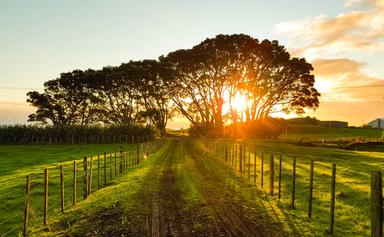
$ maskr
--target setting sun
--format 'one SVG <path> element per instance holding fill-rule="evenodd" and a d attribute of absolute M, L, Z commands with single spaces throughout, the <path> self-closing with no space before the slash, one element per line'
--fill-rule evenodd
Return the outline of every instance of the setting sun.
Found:
<path fill-rule="evenodd" d="M 245 110 L 247 105 L 247 100 L 244 95 L 238 94 L 236 94 L 233 99 L 231 104 L 233 108 L 234 109 L 235 109 L 240 112 Z"/>

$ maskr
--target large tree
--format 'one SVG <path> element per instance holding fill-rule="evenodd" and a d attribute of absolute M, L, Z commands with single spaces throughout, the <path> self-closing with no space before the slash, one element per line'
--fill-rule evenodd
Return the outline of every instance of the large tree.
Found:
<path fill-rule="evenodd" d="M 97 88 L 99 96 L 103 101 L 103 109 L 104 111 L 103 122 L 109 124 L 120 124 L 131 125 L 136 123 L 138 119 L 138 113 L 140 110 L 141 93 L 138 87 L 139 82 L 136 73 L 137 71 L 132 62 L 122 64 L 118 67 L 105 67 L 99 71 L 99 76 Z"/>
<path fill-rule="evenodd" d="M 206 40 L 191 49 L 185 50 L 178 50 L 167 55 L 162 61 L 169 63 L 173 67 L 176 72 L 176 77 L 172 86 L 173 96 L 173 100 L 178 107 L 178 109 L 193 125 L 198 125 L 215 127 L 220 134 L 222 132 L 223 124 L 223 106 L 225 102 L 225 93 L 234 93 L 233 90 L 240 79 L 236 77 L 244 77 L 244 70 L 247 65 L 243 63 L 249 58 L 249 49 L 259 43 L 247 35 L 219 35 L 215 38 Z"/>
<path fill-rule="evenodd" d="M 170 97 L 169 83 L 172 78 L 173 71 L 165 64 L 155 60 L 142 60 L 144 61 L 133 62 L 137 71 L 135 74 L 139 82 L 138 86 L 141 92 L 142 100 L 145 109 L 141 111 L 140 115 L 144 118 L 148 118 L 151 124 L 153 124 L 160 132 L 163 137 L 166 133 L 165 129 L 168 121 L 171 116 L 173 108 Z"/>
<path fill-rule="evenodd" d="M 35 113 L 29 115 L 29 121 L 34 121 L 44 123 L 51 123 L 54 125 L 74 125 L 72 124 L 86 125 L 91 124 L 97 121 L 97 117 L 100 110 L 99 106 L 100 98 L 94 94 L 94 88 L 92 85 L 95 75 L 95 70 L 90 69 L 85 71 L 77 70 L 61 74 L 59 78 L 45 82 L 44 85 L 44 92 L 42 93 L 35 91 L 27 93 L 27 102 L 38 108 Z"/>
<path fill-rule="evenodd" d="M 292 58 L 283 46 L 279 45 L 277 41 L 265 40 L 261 42 L 249 36 L 241 34 L 239 35 L 219 35 L 211 39 L 207 39 L 194 47 L 186 50 L 178 50 L 169 54 L 160 60 L 171 65 L 175 72 L 176 77 L 173 81 L 172 87 L 173 94 L 172 98 L 177 106 L 179 112 L 185 116 L 192 124 L 205 127 L 213 126 L 220 135 L 222 131 L 223 123 L 223 104 L 228 103 L 231 107 L 234 98 L 239 94 L 246 97 L 246 103 L 244 111 L 238 111 L 232 106 L 229 112 L 234 123 L 244 113 L 248 123 L 268 116 L 277 109 L 287 112 L 294 111 L 301 114 L 305 108 L 317 108 L 319 94 L 314 87 L 314 77 L 311 73 L 313 67 L 302 58 Z"/>

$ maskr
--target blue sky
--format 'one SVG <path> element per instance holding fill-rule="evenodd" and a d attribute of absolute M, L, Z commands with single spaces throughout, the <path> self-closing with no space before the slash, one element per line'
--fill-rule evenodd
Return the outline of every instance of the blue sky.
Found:
<path fill-rule="evenodd" d="M 244 33 L 260 39 L 266 38 L 278 40 L 297 56 L 307 56 L 309 60 L 341 58 L 346 58 L 362 63 L 361 73 L 374 80 L 382 80 L 384 71 L 382 65 L 384 61 L 383 51 L 369 50 L 359 48 L 348 50 L 334 50 L 330 52 L 324 47 L 317 47 L 314 53 L 309 53 L 313 44 L 324 39 L 316 40 L 321 34 L 315 31 L 308 33 L 306 27 L 313 28 L 320 26 L 328 21 L 338 23 L 340 16 L 351 14 L 356 11 L 377 14 L 381 13 L 384 7 L 372 0 L 341 1 L 337 0 L 267 1 L 222 1 L 216 0 L 180 1 L 145 1 L 55 0 L 32 0 L 28 1 L 2 0 L 0 4 L 0 87 L 41 88 L 44 81 L 58 77 L 60 73 L 75 69 L 100 68 L 106 65 L 116 65 L 134 59 L 156 58 L 173 50 L 191 47 L 206 38 L 219 34 Z M 33 109 L 28 107 L 25 102 L 27 90 L 0 89 L 0 123 L 25 122 L 27 116 Z M 316 116 L 346 119 L 346 114 L 338 117 L 331 114 L 327 106 L 322 114 L 320 108 Z M 372 119 L 384 111 L 380 111 L 355 121 Z M 383 42 L 383 38 L 380 36 L 374 41 Z M 378 23 L 380 27 L 382 18 L 378 17 Z M 299 31 L 296 26 L 301 26 Z"/>

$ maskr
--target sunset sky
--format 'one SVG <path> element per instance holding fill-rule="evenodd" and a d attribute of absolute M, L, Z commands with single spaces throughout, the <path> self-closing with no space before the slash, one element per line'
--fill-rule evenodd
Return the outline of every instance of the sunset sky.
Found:
<path fill-rule="evenodd" d="M 260 39 L 275 39 L 285 46 L 292 55 L 306 58 L 315 67 L 316 86 L 322 94 L 319 110 L 307 114 L 325 120 L 346 120 L 352 125 L 361 125 L 379 117 L 384 118 L 384 0 L 285 0 L 255 1 L 196 0 L 192 1 L 174 0 L 153 1 L 145 0 L 138 1 L 118 0 L 105 1 L 95 0 L 37 0 L 33 1 L 17 0 L 1 0 L 0 5 L 0 124 L 26 123 L 28 114 L 35 110 L 26 104 L 26 93 L 31 90 L 41 90 L 43 82 L 58 77 L 60 73 L 77 69 L 98 69 L 107 65 L 118 65 L 129 60 L 154 59 L 171 51 L 182 48 L 189 48 L 207 38 L 220 34 L 244 33 Z M 173 128 L 188 127 L 187 121 L 176 117 L 168 126 Z"/>

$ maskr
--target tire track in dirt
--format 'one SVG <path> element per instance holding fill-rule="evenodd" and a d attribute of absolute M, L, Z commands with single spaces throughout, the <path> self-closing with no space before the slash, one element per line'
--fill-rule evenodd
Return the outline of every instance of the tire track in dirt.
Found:
<path fill-rule="evenodd" d="M 252 208 L 247 207 L 245 202 L 237 201 L 234 196 L 235 191 L 225 184 L 220 178 L 215 175 L 213 171 L 209 170 L 201 159 L 201 154 L 197 154 L 188 143 L 187 148 L 195 165 L 195 170 L 201 177 L 200 183 L 197 187 L 207 204 L 209 206 L 213 209 L 217 217 L 216 223 L 212 223 L 215 228 L 210 229 L 212 236 L 242 236 L 246 237 L 277 236 L 269 228 L 260 224 L 250 211 Z M 203 180 L 204 185 L 200 185 Z"/>
<path fill-rule="evenodd" d="M 203 237 L 230 236 L 253 236 L 257 237 L 264 236 L 278 236 L 273 231 L 269 232 L 268 226 L 263 225 L 255 219 L 255 210 L 245 202 L 238 200 L 234 190 L 228 185 L 213 171 L 208 169 L 202 156 L 190 146 L 185 146 L 186 141 L 174 138 L 160 156 L 153 161 L 145 172 L 137 192 L 128 199 L 122 199 L 117 203 L 95 215 L 95 219 L 90 219 L 90 223 L 94 223 L 92 231 L 78 236 L 149 236 L 158 237 L 199 236 Z M 189 174 L 190 185 L 198 192 L 202 201 L 191 207 L 180 188 L 182 186 L 179 174 Z"/>
<path fill-rule="evenodd" d="M 190 236 L 190 227 L 188 224 L 187 217 L 182 211 L 184 204 L 177 182 L 176 177 L 179 153 L 177 153 L 180 140 L 173 140 L 170 149 L 160 163 L 161 168 L 157 173 L 158 182 L 152 194 L 151 208 L 152 210 L 150 217 L 150 228 L 149 235 L 154 237 L 163 236 L 177 237 L 180 236 Z"/>

